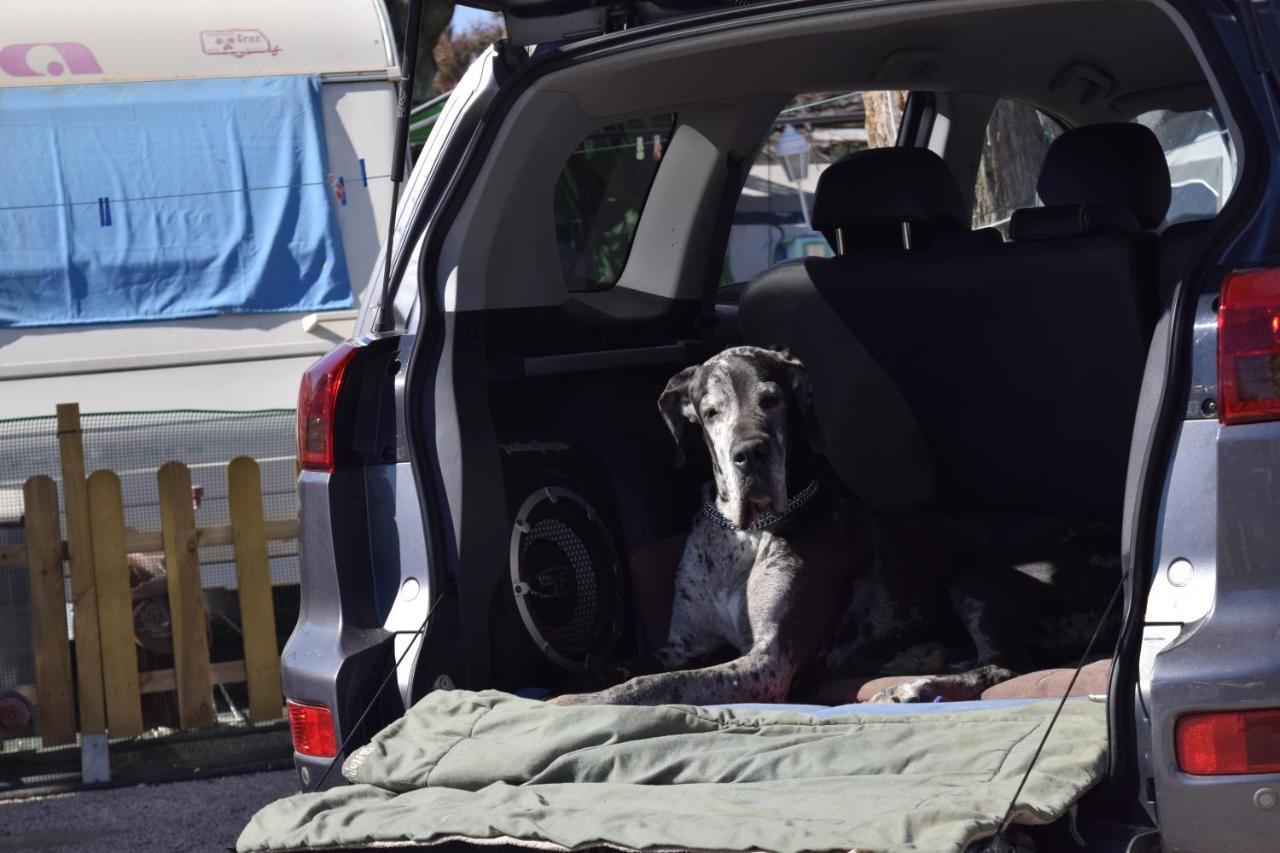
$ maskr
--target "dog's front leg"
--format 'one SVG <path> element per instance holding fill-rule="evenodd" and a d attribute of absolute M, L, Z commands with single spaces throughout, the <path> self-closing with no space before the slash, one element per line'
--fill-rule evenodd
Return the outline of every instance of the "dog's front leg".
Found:
<path fill-rule="evenodd" d="M 718 665 L 694 669 L 640 676 L 614 687 L 596 693 L 564 695 L 551 701 L 559 705 L 594 704 L 648 705 L 671 703 L 702 705 L 748 702 L 774 702 L 785 698 L 796 670 L 795 663 L 785 656 L 774 642 L 754 647 L 741 657 Z"/>
<path fill-rule="evenodd" d="M 674 671 L 640 676 L 598 693 L 567 695 L 552 701 L 562 704 L 716 704 L 779 701 L 785 697 L 800 666 L 810 658 L 816 637 L 826 634 L 828 617 L 814 618 L 814 594 L 820 594 L 822 577 L 803 574 L 802 562 L 786 542 L 766 534 L 759 547 L 746 584 L 744 604 L 748 632 L 739 635 L 741 656 L 720 664 L 682 669 L 724 641 L 709 624 L 716 617 L 709 594 L 694 588 L 685 596 L 677 589 L 676 606 L 668 642 L 657 656 Z M 809 577 L 808 585 L 797 585 L 797 577 Z"/>

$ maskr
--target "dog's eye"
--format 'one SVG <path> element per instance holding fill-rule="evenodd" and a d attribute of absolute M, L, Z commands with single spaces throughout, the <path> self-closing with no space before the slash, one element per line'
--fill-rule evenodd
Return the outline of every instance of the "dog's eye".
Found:
<path fill-rule="evenodd" d="M 714 421 L 718 417 L 719 413 L 717 409 L 708 407 L 710 408 L 705 409 L 703 413 L 703 421 L 708 422 Z"/>
<path fill-rule="evenodd" d="M 780 398 L 775 394 L 767 393 L 762 395 L 759 399 L 760 405 L 764 408 L 771 408 L 776 407 L 780 402 Z"/>

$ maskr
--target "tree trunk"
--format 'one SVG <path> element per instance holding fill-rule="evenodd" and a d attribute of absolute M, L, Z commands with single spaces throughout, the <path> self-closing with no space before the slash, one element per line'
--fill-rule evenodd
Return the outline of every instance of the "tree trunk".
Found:
<path fill-rule="evenodd" d="M 1004 99 L 997 101 L 988 123 L 984 148 L 974 188 L 973 226 L 982 227 L 1005 222 L 1015 209 L 1036 205 L 1035 187 L 1039 171 L 1049 144 L 1058 131 L 1056 126 L 1032 107 Z M 896 142 L 907 93 L 898 91 L 864 92 L 868 148 L 893 146 Z"/>
<path fill-rule="evenodd" d="M 985 144 L 974 189 L 973 225 L 977 227 L 1004 223 L 1015 209 L 1036 206 L 1035 188 L 1046 151 L 1058 129 L 1034 108 L 1001 98 L 997 103 L 987 124 Z"/>
<path fill-rule="evenodd" d="M 863 93 L 863 100 L 868 148 L 890 147 L 896 144 L 899 129 L 908 93 L 904 91 L 873 91 Z"/>

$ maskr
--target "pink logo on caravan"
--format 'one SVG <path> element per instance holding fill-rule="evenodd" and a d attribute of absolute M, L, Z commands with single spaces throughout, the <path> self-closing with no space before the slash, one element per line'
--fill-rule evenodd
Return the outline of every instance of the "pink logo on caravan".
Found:
<path fill-rule="evenodd" d="M 68 72 L 73 75 L 90 74 L 102 74 L 102 68 L 89 48 L 83 44 L 74 42 L 53 42 L 49 43 L 28 43 L 10 44 L 0 49 L 0 70 L 10 76 L 19 77 L 60 76 Z M 49 48 L 56 52 L 60 58 L 49 61 L 42 71 L 31 67 L 29 60 L 30 53 L 37 48 Z"/>
<path fill-rule="evenodd" d="M 264 54 L 277 55 L 282 48 L 271 43 L 270 39 L 259 29 L 248 29 L 236 28 L 232 29 L 204 31 L 200 32 L 202 51 L 208 55 L 227 55 L 242 58 L 250 54 Z"/>

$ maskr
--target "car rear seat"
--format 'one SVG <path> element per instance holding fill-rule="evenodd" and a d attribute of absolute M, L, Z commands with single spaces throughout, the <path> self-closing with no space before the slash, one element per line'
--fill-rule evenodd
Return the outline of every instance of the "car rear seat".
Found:
<path fill-rule="evenodd" d="M 966 213 L 953 177 L 942 161 L 924 151 L 908 158 L 892 148 L 861 152 L 830 166 L 821 178 L 814 210 L 816 228 L 843 231 L 844 255 L 775 267 L 757 277 L 744 291 L 739 317 L 747 343 L 786 346 L 809 366 L 833 469 L 874 508 L 935 507 L 958 514 L 1085 515 L 1119 521 L 1129 438 L 1154 311 L 1157 272 L 1155 236 L 1139 229 L 1161 219 L 1168 201 L 1167 170 L 1162 189 L 1152 176 L 1166 166 L 1158 144 L 1147 145 L 1125 125 L 1123 131 L 1069 131 L 1052 145 L 1039 183 L 1049 207 L 1015 214 L 1011 244 L 1000 245 L 964 229 Z M 959 235 L 906 250 L 887 239 L 910 212 L 926 231 Z M 1091 165 L 1109 150 L 1129 166 L 1091 178 Z"/>
<path fill-rule="evenodd" d="M 815 229 L 821 232 L 839 255 L 885 252 L 892 253 L 938 249 L 981 249 L 999 245 L 1004 241 L 997 229 L 970 230 L 967 206 L 947 164 L 931 150 L 920 148 L 880 148 L 851 153 L 819 176 L 811 219 Z M 850 187 L 849 175 L 856 176 L 857 188 Z"/>
<path fill-rule="evenodd" d="M 1046 153 L 1036 189 L 1043 206 L 1015 211 L 1010 222 L 1010 237 L 1015 242 L 1032 242 L 1090 235 L 1129 234 L 1140 231 L 1153 232 L 1164 220 L 1171 198 L 1170 176 L 1163 150 L 1151 129 L 1135 123 L 1105 123 L 1073 129 L 1056 138 Z M 1158 268 L 1141 281 L 1138 293 L 1149 325 L 1153 326 L 1160 302 L 1161 278 Z"/>
<path fill-rule="evenodd" d="M 1118 514 L 1130 425 L 1156 301 L 1162 305 L 1204 236 L 1205 223 L 1170 228 L 1160 240 L 1158 266 L 1153 229 L 1163 217 L 1168 183 L 1161 149 L 1130 130 L 1094 130 L 1066 139 L 1046 161 L 1041 194 L 1049 206 L 1017 213 L 1012 224 L 1013 244 L 1002 246 L 988 234 L 967 231 L 958 188 L 942 161 L 926 152 L 872 151 L 831 166 L 820 181 L 813 219 L 842 256 L 787 264 L 766 272 L 745 289 L 741 316 L 745 339 L 759 345 L 786 345 L 809 365 L 835 470 L 876 507 L 936 505 L 954 511 Z M 1072 671 L 1048 670 L 1022 676 L 984 692 L 984 700 L 1060 696 Z M 807 700 L 841 705 L 909 677 L 837 679 L 820 686 Z M 1108 691 L 1109 661 L 1087 666 L 1071 692 L 1080 696 Z M 1116 172 L 1087 165 L 1105 151 L 1132 168 Z M 669 606 L 660 609 L 650 636 L 664 637 Z M 915 238 L 909 251 L 902 243 L 902 222 Z"/>
<path fill-rule="evenodd" d="M 1014 240 L 1035 240 L 1039 229 L 1058 236 L 1072 229 L 1079 233 L 1101 233 L 1109 228 L 1119 231 L 1141 229 L 1154 232 L 1162 223 L 1170 202 L 1170 177 L 1166 160 L 1154 135 L 1145 126 L 1129 123 L 1090 125 L 1063 134 L 1048 151 L 1037 190 L 1045 207 L 1016 211 L 1010 224 Z M 1147 294 L 1153 314 L 1161 313 L 1169 304 L 1175 286 L 1201 250 L 1212 220 L 1182 222 L 1165 228 L 1159 235 L 1159 267 L 1155 290 Z"/>

